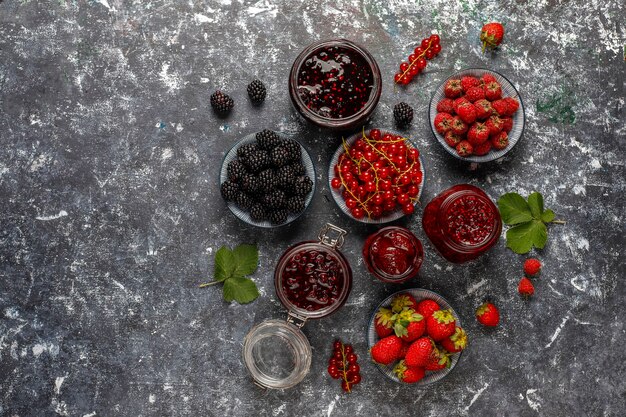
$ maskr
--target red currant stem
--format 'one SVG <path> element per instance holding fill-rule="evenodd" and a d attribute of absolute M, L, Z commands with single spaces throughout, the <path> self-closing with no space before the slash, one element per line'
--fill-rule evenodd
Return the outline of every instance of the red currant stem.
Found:
<path fill-rule="evenodd" d="M 384 141 L 375 141 L 371 140 L 364 135 L 363 133 L 363 137 L 366 142 L 380 155 L 387 160 L 397 173 L 398 169 L 397 168 L 391 159 L 383 152 L 379 150 L 374 146 L 372 146 L 372 143 L 380 143 Z M 395 143 L 397 142 L 406 140 L 406 138 L 405 138 L 400 139 L 402 140 L 386 142 L 389 143 Z"/>
<path fill-rule="evenodd" d="M 564 220 L 554 220 L 549 223 L 551 223 L 555 224 L 564 225 L 566 224 L 566 221 Z"/>
<path fill-rule="evenodd" d="M 350 385 L 348 381 L 346 368 L 347 362 L 344 346 L 343 342 L 341 342 L 342 361 L 343 363 L 342 369 L 343 377 L 344 381 L 345 381 L 348 388 L 348 393 L 352 392 L 350 391 Z"/>
<path fill-rule="evenodd" d="M 409 64 L 409 67 L 405 70 L 400 78 L 401 79 L 408 73 L 413 65 L 421 58 L 422 58 L 431 47 L 432 43 L 432 40 L 429 39 L 428 47 L 413 61 L 412 60 Z M 397 84 L 399 83 L 394 81 L 394 83 Z"/>
<path fill-rule="evenodd" d="M 213 282 L 204 283 L 199 285 L 199 288 L 202 288 L 214 285 L 219 283 L 223 281 L 211 281 Z"/>

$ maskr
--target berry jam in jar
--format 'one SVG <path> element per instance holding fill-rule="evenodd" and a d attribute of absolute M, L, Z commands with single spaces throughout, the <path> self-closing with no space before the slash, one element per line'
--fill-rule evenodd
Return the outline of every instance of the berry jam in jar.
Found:
<path fill-rule="evenodd" d="M 405 228 L 396 226 L 389 226 L 382 229 L 368 237 L 365 242 L 363 249 L 363 257 L 369 271 L 381 281 L 391 283 L 402 283 L 415 276 L 418 272 L 423 260 L 423 248 L 421 243 L 414 234 Z"/>
<path fill-rule="evenodd" d="M 289 82 L 290 97 L 295 107 L 304 118 L 320 126 L 337 129 L 349 129 L 360 125 L 370 116 L 377 104 L 381 94 L 382 82 L 379 69 L 373 57 L 363 48 L 347 40 L 339 39 L 315 43 L 306 48 L 296 59 L 291 70 Z"/>
<path fill-rule="evenodd" d="M 428 237 L 439 253 L 450 262 L 457 263 L 466 262 L 476 258 L 496 244 L 500 236 L 502 228 L 501 218 L 498 209 L 486 193 L 479 188 L 468 184 L 461 184 L 452 187 L 439 194 L 425 207 L 422 221 L 423 227 Z"/>
<path fill-rule="evenodd" d="M 344 304 L 350 291 L 352 282 L 352 274 L 350 266 L 342 254 L 337 250 L 343 243 L 344 231 L 331 225 L 327 225 L 320 235 L 320 241 L 302 242 L 288 249 L 281 257 L 275 271 L 275 283 L 277 295 L 281 301 L 290 311 L 298 316 L 306 318 L 319 318 L 329 315 Z M 329 230 L 341 232 L 338 239 L 330 239 L 327 234 Z"/>

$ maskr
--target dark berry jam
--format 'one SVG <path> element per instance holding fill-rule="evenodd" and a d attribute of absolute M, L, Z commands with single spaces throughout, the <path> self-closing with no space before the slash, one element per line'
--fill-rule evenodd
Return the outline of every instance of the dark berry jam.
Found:
<path fill-rule="evenodd" d="M 421 265 L 423 258 L 423 249 L 420 241 L 407 229 L 401 227 L 391 226 L 382 229 L 368 237 L 364 245 L 363 252 L 363 256 L 369 271 L 374 274 L 377 278 L 385 282 L 401 283 L 416 275 Z"/>
<path fill-rule="evenodd" d="M 279 262 L 276 273 L 277 289 L 280 298 L 288 307 L 292 307 L 309 312 L 314 312 L 324 309 L 329 309 L 337 303 L 343 303 L 350 288 L 351 280 L 351 272 L 342 256 L 337 252 L 317 243 L 307 243 L 298 245 L 285 253 Z"/>
<path fill-rule="evenodd" d="M 451 187 L 437 196 L 425 207 L 422 221 L 423 227 L 428 237 L 440 254 L 449 261 L 456 263 L 462 263 L 476 258 L 489 249 L 496 243 L 500 236 L 502 228 L 501 218 L 497 208 L 485 192 L 477 187 L 466 184 Z"/>
<path fill-rule="evenodd" d="M 360 111 L 368 102 L 374 86 L 374 77 L 370 66 L 361 53 L 353 49 L 342 46 L 324 46 L 308 55 L 300 67 L 297 79 L 297 92 L 304 104 L 312 111 L 320 116 L 335 119 L 342 119 L 353 115 Z"/>

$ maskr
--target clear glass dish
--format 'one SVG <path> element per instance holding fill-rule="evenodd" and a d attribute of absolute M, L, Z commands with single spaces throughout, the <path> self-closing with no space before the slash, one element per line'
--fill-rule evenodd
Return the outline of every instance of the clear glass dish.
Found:
<path fill-rule="evenodd" d="M 398 226 L 387 226 L 368 236 L 363 247 L 363 259 L 370 273 L 383 282 L 400 284 L 405 282 L 417 275 L 423 261 L 423 248 L 421 243 L 417 237 L 408 229 Z M 399 236 L 399 242 L 394 242 L 394 234 Z M 400 268 L 393 272 L 393 268 Z"/>

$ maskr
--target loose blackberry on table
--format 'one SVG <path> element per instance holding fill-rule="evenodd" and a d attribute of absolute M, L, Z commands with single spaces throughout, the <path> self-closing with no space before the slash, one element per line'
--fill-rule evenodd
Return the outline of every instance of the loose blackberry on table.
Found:
<path fill-rule="evenodd" d="M 247 92 L 249 96 L 251 101 L 256 104 L 262 103 L 266 99 L 267 91 L 265 85 L 258 79 L 254 79 L 247 87 Z"/>
<path fill-rule="evenodd" d="M 394 106 L 393 114 L 397 124 L 401 126 L 406 126 L 412 121 L 413 117 L 413 110 L 411 106 L 404 102 L 400 102 Z"/>
<path fill-rule="evenodd" d="M 210 97 L 210 103 L 214 110 L 219 114 L 225 115 L 231 111 L 234 106 L 234 102 L 232 98 L 219 90 L 216 90 Z"/>

